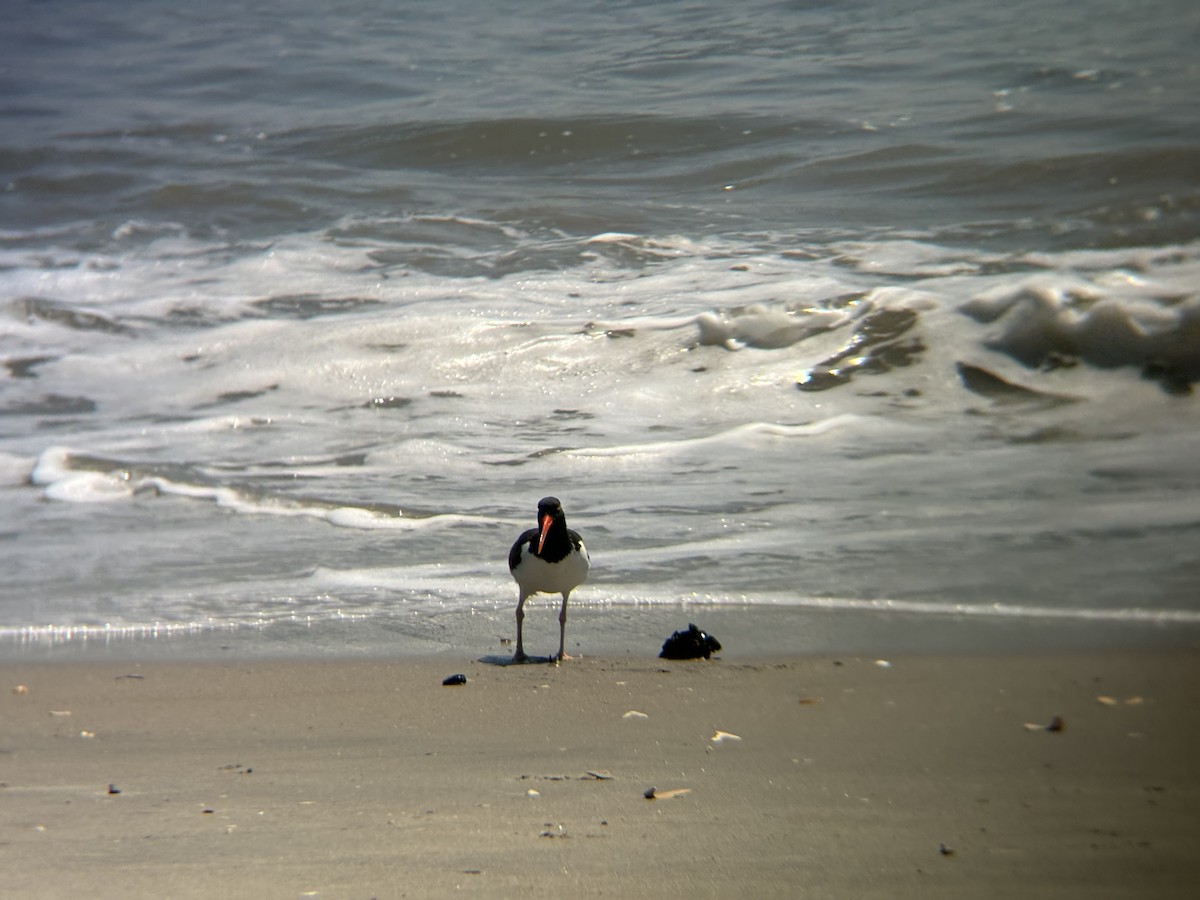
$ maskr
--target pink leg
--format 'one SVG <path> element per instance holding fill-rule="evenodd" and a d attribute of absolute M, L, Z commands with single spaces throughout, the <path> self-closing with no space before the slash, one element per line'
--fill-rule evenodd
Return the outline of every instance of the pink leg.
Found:
<path fill-rule="evenodd" d="M 516 611 L 517 637 L 516 650 L 513 658 L 515 662 L 524 662 L 527 658 L 523 648 L 523 624 L 524 616 L 523 605 L 527 597 L 522 595 L 519 600 Z"/>
<path fill-rule="evenodd" d="M 567 616 L 567 605 L 569 597 L 569 591 L 563 594 L 563 601 L 559 616 L 560 630 L 560 642 L 557 656 L 557 660 L 570 659 L 571 657 L 565 654 L 564 646 L 565 644 L 565 624 Z"/>

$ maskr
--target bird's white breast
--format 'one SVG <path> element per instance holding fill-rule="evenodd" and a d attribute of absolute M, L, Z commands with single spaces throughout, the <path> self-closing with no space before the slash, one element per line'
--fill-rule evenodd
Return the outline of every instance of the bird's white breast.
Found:
<path fill-rule="evenodd" d="M 513 574 L 523 593 L 562 593 L 572 590 L 586 580 L 590 565 L 590 560 L 585 546 L 581 543 L 578 552 L 570 554 L 559 562 L 549 563 L 533 554 L 528 547 L 523 548 L 521 561 Z"/>

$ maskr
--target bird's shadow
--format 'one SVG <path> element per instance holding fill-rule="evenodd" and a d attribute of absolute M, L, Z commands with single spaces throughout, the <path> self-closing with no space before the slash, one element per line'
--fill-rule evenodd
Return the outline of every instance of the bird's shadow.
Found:
<path fill-rule="evenodd" d="M 479 658 L 479 662 L 484 664 L 502 667 L 512 666 L 556 664 L 560 662 L 553 656 L 528 656 L 523 660 L 517 660 L 511 655 L 490 654 Z"/>

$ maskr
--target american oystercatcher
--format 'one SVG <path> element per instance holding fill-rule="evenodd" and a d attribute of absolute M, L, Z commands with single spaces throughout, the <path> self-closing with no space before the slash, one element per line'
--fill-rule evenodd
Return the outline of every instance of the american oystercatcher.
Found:
<path fill-rule="evenodd" d="M 538 527 L 524 532 L 512 546 L 509 556 L 509 568 L 519 587 L 519 599 L 516 611 L 517 641 L 514 662 L 522 662 L 528 659 L 524 651 L 522 631 L 524 616 L 523 606 L 528 598 L 535 593 L 560 593 L 563 599 L 559 615 L 560 639 L 556 660 L 567 658 L 564 649 L 567 604 L 571 592 L 587 579 L 590 563 L 589 555 L 579 534 L 567 528 L 565 516 L 560 501 L 554 497 L 545 497 L 538 504 Z"/>

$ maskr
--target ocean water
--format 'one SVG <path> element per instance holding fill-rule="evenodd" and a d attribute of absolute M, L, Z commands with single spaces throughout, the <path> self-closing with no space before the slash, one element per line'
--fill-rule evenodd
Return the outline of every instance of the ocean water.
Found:
<path fill-rule="evenodd" d="M 1192 2 L 950 2 L 526 3 L 107 4 L 28 1 L 0 27 L 0 654 L 414 653 L 506 654 L 516 596 L 505 555 L 543 495 L 556 494 L 592 552 L 592 579 L 573 596 L 568 650 L 653 654 L 670 631 L 696 620 L 736 654 L 1197 641 L 1200 628 L 1200 244 L 1200 7 Z M 532 601 L 526 628 L 531 652 L 554 645 L 556 598 Z"/>

